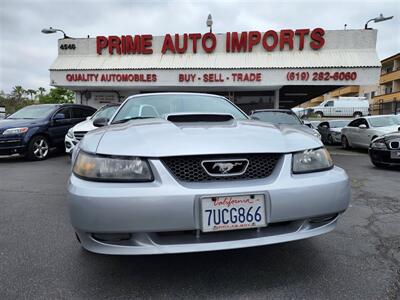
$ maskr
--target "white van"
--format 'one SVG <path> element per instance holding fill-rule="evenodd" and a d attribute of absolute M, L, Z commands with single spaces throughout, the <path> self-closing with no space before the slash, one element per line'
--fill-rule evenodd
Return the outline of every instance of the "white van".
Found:
<path fill-rule="evenodd" d="M 359 118 L 357 117 L 367 116 L 369 113 L 369 101 L 364 97 L 338 97 L 340 98 L 330 99 L 326 100 L 317 106 L 313 107 L 313 112 L 319 117 L 352 117 Z"/>

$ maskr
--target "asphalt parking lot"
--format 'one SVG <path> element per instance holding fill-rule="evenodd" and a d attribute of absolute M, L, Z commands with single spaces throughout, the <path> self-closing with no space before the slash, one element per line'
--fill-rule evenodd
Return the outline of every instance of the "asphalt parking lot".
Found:
<path fill-rule="evenodd" d="M 234 298 L 257 299 L 273 298 L 306 299 L 400 299 L 400 170 L 381 170 L 372 166 L 366 152 L 346 151 L 336 147 L 330 147 L 335 163 L 347 170 L 352 182 L 352 202 L 335 231 L 325 235 L 306 240 L 277 245 L 229 251 L 175 255 L 122 257 L 97 255 L 80 249 L 69 223 L 66 199 L 66 185 L 70 166 L 68 157 L 58 154 L 42 162 L 29 162 L 19 158 L 0 157 L 0 299 L 26 298 L 30 299 L 151 298 Z"/>

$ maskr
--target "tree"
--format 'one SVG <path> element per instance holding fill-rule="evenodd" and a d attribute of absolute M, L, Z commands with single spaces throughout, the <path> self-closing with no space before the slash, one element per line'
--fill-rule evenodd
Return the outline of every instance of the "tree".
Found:
<path fill-rule="evenodd" d="M 33 100 L 33 95 L 36 95 L 37 93 L 37 91 L 33 89 L 27 89 L 26 92 L 28 94 L 31 96 L 31 100 Z"/>
<path fill-rule="evenodd" d="M 22 88 L 22 86 L 15 86 L 12 91 L 11 95 L 15 98 L 15 100 L 19 101 L 23 100 L 24 97 L 23 97 L 26 92 L 25 89 Z"/>
<path fill-rule="evenodd" d="M 40 96 L 44 96 L 43 95 L 46 91 L 46 89 L 42 87 L 39 87 L 38 90 Z"/>
<path fill-rule="evenodd" d="M 63 88 L 57 88 L 59 87 L 50 89 L 49 93 L 41 95 L 39 95 L 39 102 L 44 104 L 49 103 L 73 103 L 75 98 L 74 92 Z"/>

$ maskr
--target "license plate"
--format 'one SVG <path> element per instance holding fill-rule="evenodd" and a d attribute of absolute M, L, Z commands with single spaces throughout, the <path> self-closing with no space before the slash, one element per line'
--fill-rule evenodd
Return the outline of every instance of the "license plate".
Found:
<path fill-rule="evenodd" d="M 201 199 L 201 209 L 202 231 L 206 232 L 243 229 L 254 228 L 266 226 L 265 207 L 264 195 L 244 195 L 239 196 L 206 197 Z"/>
<path fill-rule="evenodd" d="M 400 159 L 400 151 L 398 150 L 394 150 L 396 151 L 391 151 L 391 158 L 394 159 Z"/>

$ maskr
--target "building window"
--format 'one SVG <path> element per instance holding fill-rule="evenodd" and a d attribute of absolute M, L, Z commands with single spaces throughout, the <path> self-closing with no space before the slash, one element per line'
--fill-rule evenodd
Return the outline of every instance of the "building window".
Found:
<path fill-rule="evenodd" d="M 375 96 L 375 91 L 372 91 L 371 94 L 371 98 L 374 98 Z"/>
<path fill-rule="evenodd" d="M 385 90 L 385 94 L 389 94 L 392 93 L 392 87 L 386 87 Z"/>

